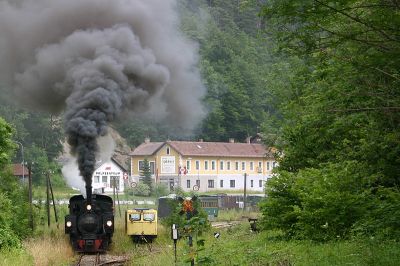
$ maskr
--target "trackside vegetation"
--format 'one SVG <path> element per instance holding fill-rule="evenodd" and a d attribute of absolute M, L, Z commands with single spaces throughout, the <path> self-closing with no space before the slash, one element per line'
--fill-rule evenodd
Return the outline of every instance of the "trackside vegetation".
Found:
<path fill-rule="evenodd" d="M 274 91 L 282 101 L 277 107 L 283 118 L 278 137 L 268 143 L 280 148 L 280 166 L 275 176 L 267 184 L 267 200 L 261 205 L 265 228 L 282 230 L 287 238 L 306 239 L 322 241 L 337 239 L 350 239 L 354 237 L 373 237 L 383 240 L 400 240 L 400 175 L 400 77 L 400 36 L 397 30 L 400 26 L 400 8 L 397 1 L 316 1 L 272 0 L 264 4 L 261 14 L 266 26 L 265 30 L 274 41 L 277 53 L 284 56 L 284 62 L 298 62 L 285 69 L 295 74 L 284 87 L 275 87 Z"/>

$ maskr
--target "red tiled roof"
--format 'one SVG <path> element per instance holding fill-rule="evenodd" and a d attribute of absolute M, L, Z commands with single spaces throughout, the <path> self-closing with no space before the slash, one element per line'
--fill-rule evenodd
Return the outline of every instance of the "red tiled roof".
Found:
<path fill-rule="evenodd" d="M 136 148 L 131 154 L 131 155 L 136 156 L 148 156 L 152 155 L 162 147 L 165 142 L 151 142 L 147 143 L 143 143 Z"/>
<path fill-rule="evenodd" d="M 168 143 L 171 147 L 175 149 L 184 156 L 206 156 L 229 157 L 265 157 L 267 152 L 264 145 L 260 144 L 244 143 L 235 143 L 213 142 L 197 142 L 175 141 L 170 141 L 166 143 Z"/>
<path fill-rule="evenodd" d="M 13 164 L 13 175 L 16 176 L 24 176 L 22 175 L 28 176 L 28 169 L 25 165 L 23 168 L 22 164 Z"/>
<path fill-rule="evenodd" d="M 260 144 L 250 143 L 234 143 L 212 142 L 200 142 L 178 141 L 168 141 L 166 142 L 144 143 L 137 147 L 131 155 L 140 155 L 144 156 L 153 154 L 161 148 L 164 144 L 168 144 L 179 153 L 183 156 L 203 156 L 226 157 L 258 157 L 258 158 L 267 156 L 268 152 L 264 145 Z"/>

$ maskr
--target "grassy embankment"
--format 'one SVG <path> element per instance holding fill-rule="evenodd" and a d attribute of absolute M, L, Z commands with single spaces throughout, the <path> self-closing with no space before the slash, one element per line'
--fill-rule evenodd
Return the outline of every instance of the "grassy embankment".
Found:
<path fill-rule="evenodd" d="M 338 241 L 320 244 L 307 241 L 285 241 L 278 232 L 267 232 L 253 233 L 249 231 L 249 223 L 242 217 L 244 213 L 232 211 L 228 212 L 221 211 L 220 220 L 232 220 L 243 219 L 243 223 L 234 227 L 227 229 L 212 230 L 200 238 L 205 239 L 205 249 L 197 253 L 198 258 L 208 259 L 210 265 L 329 265 L 400 265 L 400 243 L 388 241 L 379 241 L 375 239 L 358 239 L 350 241 Z M 18 251 L 0 251 L 0 265 L 71 265 L 77 258 L 70 247 L 68 239 L 64 234 L 63 221 L 61 218 L 60 229 L 53 223 L 51 227 L 41 226 L 37 228 L 35 237 L 24 242 L 24 248 Z M 110 254 L 124 254 L 130 256 L 131 260 L 128 265 L 174 265 L 173 243 L 170 239 L 170 231 L 162 226 L 159 227 L 159 237 L 152 246 L 151 252 L 146 245 L 135 246 L 129 237 L 125 236 L 123 220 L 116 212 L 116 229 Z M 181 239 L 178 243 L 178 260 L 177 265 L 189 265 L 185 260 L 189 258 L 187 240 Z M 218 239 L 213 238 L 213 233 L 218 231 L 221 235 Z M 254 217 L 255 213 L 244 215 Z M 123 205 L 122 212 L 127 208 Z"/>

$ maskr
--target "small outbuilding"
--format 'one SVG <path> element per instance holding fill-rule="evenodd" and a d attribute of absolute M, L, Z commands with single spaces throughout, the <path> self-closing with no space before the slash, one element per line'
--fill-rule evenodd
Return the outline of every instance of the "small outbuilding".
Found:
<path fill-rule="evenodd" d="M 95 193 L 111 193 L 114 191 L 114 187 L 116 188 L 116 192 L 123 192 L 125 188 L 125 181 L 128 182 L 128 174 L 126 169 L 119 163 L 114 159 L 112 158 L 108 161 L 104 162 L 100 162 L 97 168 L 94 172 L 92 179 L 92 186 Z"/>

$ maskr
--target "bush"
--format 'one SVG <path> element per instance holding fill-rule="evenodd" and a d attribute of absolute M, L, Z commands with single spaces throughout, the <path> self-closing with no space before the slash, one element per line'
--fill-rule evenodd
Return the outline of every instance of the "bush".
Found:
<path fill-rule="evenodd" d="M 7 227 L 0 227 L 0 250 L 5 249 L 20 248 L 22 247 L 21 242 L 17 235 L 14 232 L 14 231 Z"/>
<path fill-rule="evenodd" d="M 149 196 L 151 192 L 150 189 L 150 187 L 146 184 L 142 182 L 139 182 L 135 188 L 133 190 L 134 195 L 139 196 Z"/>
<path fill-rule="evenodd" d="M 156 183 L 154 186 L 153 191 L 153 195 L 158 197 L 167 196 L 169 193 L 169 189 L 166 184 L 160 183 Z"/>
<path fill-rule="evenodd" d="M 260 205 L 264 217 L 262 224 L 269 229 L 281 229 L 289 237 L 322 241 L 340 238 L 348 238 L 354 234 L 376 235 L 381 234 L 399 239 L 400 195 L 397 190 L 389 189 L 373 189 L 375 177 L 369 177 L 364 173 L 366 168 L 361 164 L 351 161 L 338 164 L 325 164 L 322 169 L 307 169 L 294 173 L 283 171 L 268 181 L 266 191 L 267 197 Z"/>
<path fill-rule="evenodd" d="M 20 247 L 21 245 L 20 241 L 18 237 L 10 227 L 12 226 L 13 222 L 13 212 L 11 200 L 8 199 L 4 194 L 0 193 L 0 249 Z"/>

